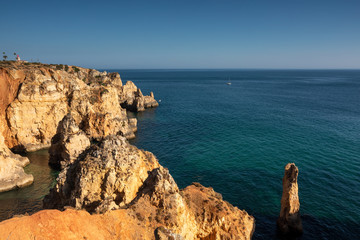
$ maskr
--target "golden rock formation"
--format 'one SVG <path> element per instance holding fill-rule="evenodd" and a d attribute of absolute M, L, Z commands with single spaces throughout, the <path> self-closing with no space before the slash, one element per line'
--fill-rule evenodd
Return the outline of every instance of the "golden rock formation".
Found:
<path fill-rule="evenodd" d="M 298 185 L 297 181 L 298 173 L 298 169 L 294 163 L 288 163 L 285 167 L 285 171 L 283 179 L 283 192 L 281 202 L 281 208 L 280 215 L 278 219 L 277 224 L 278 228 L 281 233 L 286 235 L 289 234 L 295 234 L 293 235 L 301 234 L 303 229 L 301 220 L 300 215 L 300 204 L 298 194 Z"/>

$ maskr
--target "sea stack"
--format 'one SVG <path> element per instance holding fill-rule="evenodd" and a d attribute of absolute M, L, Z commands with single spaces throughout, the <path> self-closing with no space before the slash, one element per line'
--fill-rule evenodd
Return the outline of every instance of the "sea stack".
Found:
<path fill-rule="evenodd" d="M 277 226 L 280 233 L 284 235 L 297 235 L 301 234 L 303 230 L 300 215 L 300 204 L 298 194 L 298 182 L 297 184 L 298 169 L 294 163 L 288 163 L 285 167 L 285 171 L 283 179 L 283 192 L 281 202 L 281 208 L 280 215 L 277 221 Z"/>

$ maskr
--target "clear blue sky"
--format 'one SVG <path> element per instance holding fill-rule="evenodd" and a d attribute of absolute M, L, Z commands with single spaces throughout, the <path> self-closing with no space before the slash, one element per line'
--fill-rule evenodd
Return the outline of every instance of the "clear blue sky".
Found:
<path fill-rule="evenodd" d="M 78 0 L 68 1 L 50 1 L 10 0 L 1 2 L 0 15 L 0 52 L 6 51 L 13 59 L 13 52 L 17 52 L 25 60 L 39 60 L 46 63 L 59 63 L 97 68 L 360 68 L 360 0 L 282 0 L 249 0 L 227 1 L 174 0 L 160 1 L 153 0 L 139 1 L 82 1 Z"/>

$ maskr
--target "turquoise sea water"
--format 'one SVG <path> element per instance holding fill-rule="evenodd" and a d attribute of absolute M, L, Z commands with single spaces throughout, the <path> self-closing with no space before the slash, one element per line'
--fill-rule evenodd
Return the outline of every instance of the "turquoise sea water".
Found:
<path fill-rule="evenodd" d="M 360 71 L 290 70 L 221 70 L 217 71 L 183 70 L 117 70 L 124 81 L 131 80 L 146 94 L 154 90 L 156 100 L 161 98 L 160 107 L 133 115 L 138 118 L 138 136 L 131 142 L 140 148 L 153 152 L 163 166 L 167 167 L 181 189 L 194 182 L 199 182 L 206 186 L 210 186 L 222 194 L 224 199 L 253 215 L 256 219 L 256 227 L 254 239 L 278 239 L 276 232 L 276 220 L 280 210 L 280 202 L 282 191 L 282 179 L 286 163 L 294 161 L 299 168 L 299 191 L 304 232 L 300 239 L 357 239 L 360 235 L 360 79 Z M 34 172 L 36 184 L 31 187 L 0 194 L 0 218 L 7 218 L 6 212 L 16 213 L 31 212 L 40 208 L 41 197 L 47 192 L 55 173 L 46 168 L 47 160 L 46 154 L 40 152 L 33 155 L 39 165 L 30 165 L 26 171 Z M 226 85 L 230 77 L 232 85 Z"/>
<path fill-rule="evenodd" d="M 137 138 L 132 141 L 136 146 L 153 152 L 158 158 L 161 164 L 169 168 L 170 172 L 178 184 L 182 188 L 194 182 L 199 182 L 206 186 L 211 186 L 223 195 L 224 199 L 255 216 L 256 220 L 256 228 L 254 239 L 276 239 L 276 220 L 280 210 L 280 202 L 282 191 L 282 179 L 286 163 L 295 162 L 299 169 L 299 193 L 304 231 L 302 239 L 355 239 L 360 237 L 360 71 L 267 71 L 119 71 L 124 81 L 132 80 L 147 94 L 154 90 L 156 99 L 161 99 L 160 108 L 137 114 L 139 127 Z M 232 85 L 226 85 L 230 77 Z"/>

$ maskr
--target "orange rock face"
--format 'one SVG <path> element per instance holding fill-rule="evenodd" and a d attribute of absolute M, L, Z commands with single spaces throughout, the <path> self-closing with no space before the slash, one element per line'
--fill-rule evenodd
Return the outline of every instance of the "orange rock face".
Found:
<path fill-rule="evenodd" d="M 43 210 L 30 216 L 15 217 L 0 223 L 0 236 L 14 240 L 40 239 L 44 240 L 89 239 L 105 239 L 109 240 L 116 239 L 181 239 L 192 240 L 196 239 L 203 240 L 242 239 L 251 239 L 254 228 L 254 218 L 243 211 L 222 200 L 220 195 L 215 193 L 213 189 L 204 187 L 199 184 L 192 185 L 180 192 L 172 183 L 173 179 L 167 179 L 169 175 L 165 172 L 154 172 L 148 186 L 142 189 L 137 199 L 125 209 L 112 210 L 102 214 L 90 214 L 83 210 L 68 209 L 62 212 L 58 210 Z M 169 192 L 163 196 L 164 191 Z"/>
<path fill-rule="evenodd" d="M 7 123 L 5 116 L 5 112 L 8 105 L 16 98 L 18 89 L 20 84 L 24 81 L 25 75 L 23 71 L 16 71 L 12 69 L 4 69 L 0 68 L 0 192 L 10 190 L 19 187 L 23 187 L 29 185 L 33 182 L 33 176 L 24 172 L 23 167 L 29 163 L 29 161 L 26 157 L 22 157 L 16 154 L 13 154 L 7 146 L 7 144 L 11 144 L 14 140 L 11 136 Z"/>
<path fill-rule="evenodd" d="M 9 104 L 16 98 L 20 84 L 25 80 L 25 75 L 24 71 L 11 69 L 0 68 L 0 130 L 5 139 L 6 146 L 12 145 L 14 140 L 11 136 L 11 134 L 7 126 L 5 116 L 5 111 Z"/>
<path fill-rule="evenodd" d="M 74 210 L 69 209 L 63 212 L 56 210 L 47 210 L 41 211 L 30 216 L 21 217 L 17 217 L 4 221 L 0 223 L 0 236 L 5 239 L 18 240 L 31 240 L 36 239 L 43 240 L 86 239 L 90 240 L 130 239 L 154 239 L 151 232 L 135 218 L 128 215 L 125 210 L 115 210 L 101 215 L 97 214 L 91 215 L 86 211 Z"/>
<path fill-rule="evenodd" d="M 189 206 L 190 211 L 194 214 L 198 227 L 198 232 L 195 238 L 204 239 L 250 239 L 255 229 L 255 222 L 252 216 L 248 215 L 246 211 L 241 210 L 227 202 L 222 200 L 221 194 L 217 193 L 211 188 L 207 188 L 197 183 L 189 186 L 183 190 L 183 194 Z"/>

